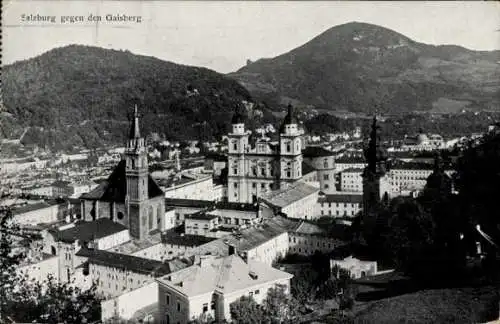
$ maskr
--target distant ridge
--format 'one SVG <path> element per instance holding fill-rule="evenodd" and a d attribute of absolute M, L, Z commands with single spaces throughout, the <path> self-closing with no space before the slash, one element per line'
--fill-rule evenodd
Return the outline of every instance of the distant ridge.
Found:
<path fill-rule="evenodd" d="M 453 110 L 465 108 L 481 110 L 498 110 L 500 101 L 500 51 L 473 51 L 459 46 L 451 45 L 434 46 L 416 42 L 401 34 L 386 28 L 366 23 L 352 22 L 333 27 L 324 32 L 305 44 L 277 57 L 258 60 L 228 75 L 247 88 L 255 99 L 264 100 L 270 104 L 285 104 L 289 101 L 321 109 L 371 113 L 375 111 L 394 113 L 413 111 L 422 111 L 445 108 Z"/>

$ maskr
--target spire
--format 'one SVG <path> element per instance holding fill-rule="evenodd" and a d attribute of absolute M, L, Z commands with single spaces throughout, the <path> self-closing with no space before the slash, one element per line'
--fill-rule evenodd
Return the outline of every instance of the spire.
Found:
<path fill-rule="evenodd" d="M 380 136 L 380 126 L 377 125 L 377 119 L 376 114 L 373 118 L 368 146 L 364 151 L 365 158 L 367 162 L 367 169 L 374 174 L 378 173 L 385 174 L 385 167 L 383 167 L 384 163 L 387 159 L 387 154 L 384 149 L 381 145 Z"/>
<path fill-rule="evenodd" d="M 244 123 L 244 117 L 243 115 L 238 108 L 236 108 L 232 118 L 232 124 L 240 124 Z"/>
<path fill-rule="evenodd" d="M 298 123 L 296 118 L 294 112 L 293 106 L 290 104 L 288 104 L 287 109 L 287 115 L 286 115 L 280 128 L 280 133 L 283 133 L 285 129 L 285 125 L 297 124 Z"/>
<path fill-rule="evenodd" d="M 139 116 L 138 112 L 137 103 L 134 107 L 134 113 L 132 122 L 129 134 L 129 139 L 131 139 L 140 138 L 139 123 Z"/>

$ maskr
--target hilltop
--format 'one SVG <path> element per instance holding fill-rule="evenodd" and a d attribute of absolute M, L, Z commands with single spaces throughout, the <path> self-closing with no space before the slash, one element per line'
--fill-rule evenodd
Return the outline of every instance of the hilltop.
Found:
<path fill-rule="evenodd" d="M 66 149 L 74 147 L 94 147 L 106 144 L 122 144 L 129 124 L 128 115 L 136 103 L 140 108 L 144 133 L 156 132 L 177 140 L 219 136 L 226 133 L 226 127 L 235 108 L 243 109 L 244 101 L 251 102 L 252 98 L 246 89 L 233 80 L 210 69 L 180 65 L 150 57 L 133 54 L 127 51 L 119 51 L 87 46 L 73 45 L 54 49 L 34 58 L 14 63 L 3 68 L 3 94 L 4 112 L 0 114 L 0 138 L 21 138 L 21 143 L 57 149 Z"/>
<path fill-rule="evenodd" d="M 437 110 L 454 111 L 463 109 L 480 110 L 496 110 L 500 101 L 500 51 L 485 52 L 468 50 L 462 47 L 450 45 L 434 46 L 416 42 L 405 36 L 394 31 L 379 26 L 363 23 L 354 22 L 333 27 L 301 46 L 275 58 L 263 59 L 250 63 L 236 72 L 228 74 L 247 89 L 255 99 L 263 100 L 271 104 L 286 104 L 290 102 L 329 111 L 345 111 L 371 113 L 375 111 L 390 113 Z"/>

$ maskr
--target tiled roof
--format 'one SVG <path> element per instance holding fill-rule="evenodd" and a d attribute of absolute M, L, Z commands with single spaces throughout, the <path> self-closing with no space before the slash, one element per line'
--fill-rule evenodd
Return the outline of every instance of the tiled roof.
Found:
<path fill-rule="evenodd" d="M 94 189 L 91 192 L 82 194 L 81 199 L 106 201 L 125 202 L 125 198 L 127 193 L 126 176 L 126 165 L 125 160 L 121 160 L 118 164 L 108 178 L 108 179 L 102 182 Z M 152 198 L 165 195 L 159 187 L 157 183 L 148 175 L 148 192 L 149 198 Z"/>
<path fill-rule="evenodd" d="M 126 227 L 118 223 L 116 223 L 107 218 L 101 218 L 94 221 L 88 222 L 81 221 L 76 223 L 75 226 L 64 230 L 52 230 L 57 240 L 62 241 L 68 243 L 72 243 L 76 240 L 84 242 L 88 242 L 93 239 L 97 239 L 105 237 L 128 229 Z"/>
<path fill-rule="evenodd" d="M 249 260 L 247 263 L 237 255 L 232 255 L 220 258 L 210 258 L 199 264 L 194 265 L 165 277 L 158 279 L 159 283 L 174 286 L 188 296 L 195 296 L 206 293 L 217 291 L 221 293 L 230 293 L 266 283 L 282 279 L 291 279 L 293 275 L 254 260 Z"/>
<path fill-rule="evenodd" d="M 312 194 L 319 192 L 319 189 L 302 182 L 296 182 L 283 189 L 275 190 L 267 193 L 262 196 L 261 199 L 270 204 L 276 207 L 284 207 L 289 205 L 295 202 Z"/>
<path fill-rule="evenodd" d="M 188 266 L 190 266 L 179 260 L 174 260 L 165 262 L 123 254 L 101 250 L 95 250 L 83 248 L 77 254 L 78 256 L 87 257 L 89 263 L 94 264 L 121 269 L 143 274 L 148 274 L 157 277 L 165 275 Z"/>
<path fill-rule="evenodd" d="M 363 195 L 361 193 L 359 194 L 332 194 L 326 195 L 323 197 L 321 197 L 317 200 L 320 202 L 351 203 L 362 203 L 363 199 Z"/>
<path fill-rule="evenodd" d="M 302 152 L 302 153 L 305 158 L 324 157 L 328 156 L 332 156 L 336 155 L 333 152 L 329 151 L 324 148 L 320 146 L 307 146 Z"/>

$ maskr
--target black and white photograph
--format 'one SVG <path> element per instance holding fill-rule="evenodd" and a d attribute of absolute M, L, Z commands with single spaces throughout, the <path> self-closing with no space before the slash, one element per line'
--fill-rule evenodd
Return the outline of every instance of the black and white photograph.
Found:
<path fill-rule="evenodd" d="M 7 0 L 2 3 L 0 118 L 0 324 L 29 323 L 269 324 L 500 323 L 500 1 L 299 1 Z"/>

